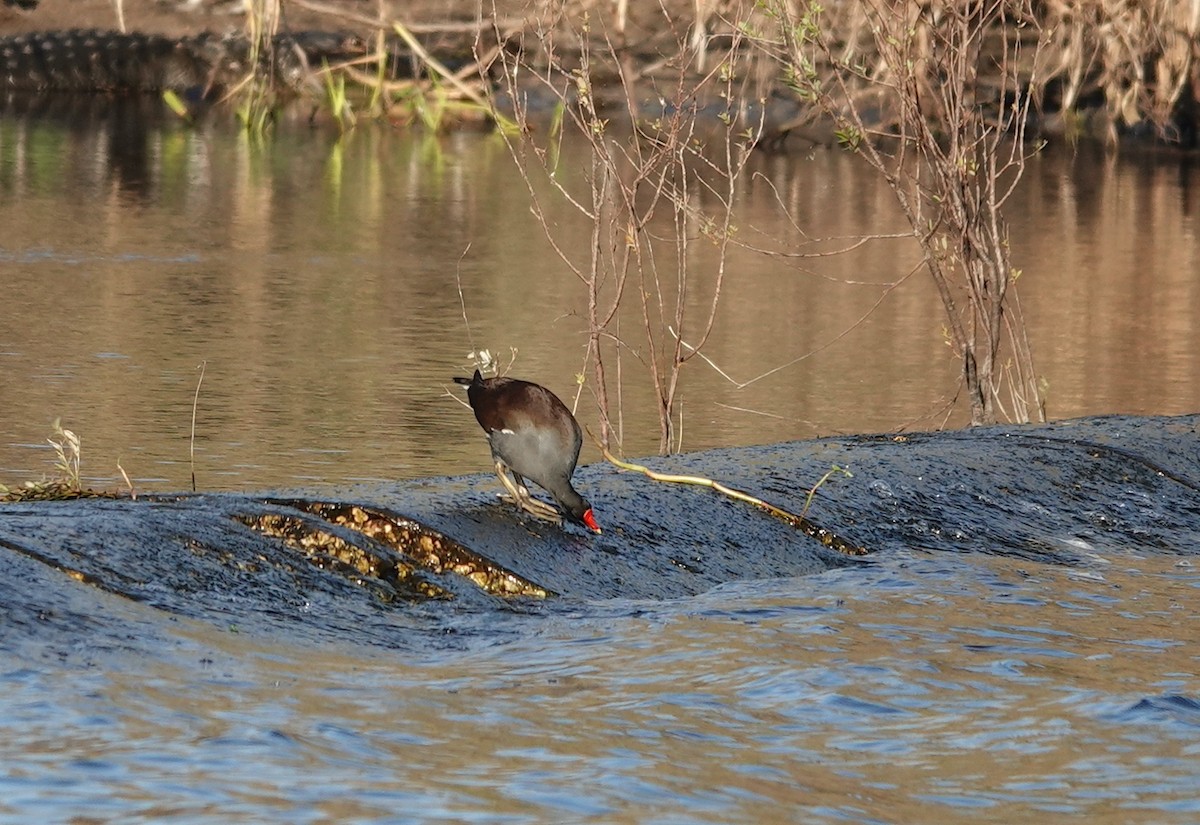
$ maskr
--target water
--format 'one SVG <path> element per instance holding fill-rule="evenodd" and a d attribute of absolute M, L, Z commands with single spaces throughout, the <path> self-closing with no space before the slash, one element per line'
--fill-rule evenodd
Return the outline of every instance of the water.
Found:
<path fill-rule="evenodd" d="M 222 628 L 181 625 L 157 655 L 76 652 L 60 662 L 36 662 L 4 671 L 2 813 L 60 819 L 81 816 L 280 821 L 739 822 L 1000 822 L 1077 819 L 1095 822 L 1194 822 L 1200 810 L 1196 787 L 1200 741 L 1195 614 L 1200 575 L 1189 560 L 1133 556 L 1099 558 L 1080 568 L 1039 567 L 1000 558 L 940 558 L 913 551 L 862 570 L 728 586 L 680 603 L 609 603 L 558 614 L 492 617 L 501 644 L 466 616 L 461 640 L 430 639 L 429 651 L 410 656 L 356 645 L 296 649 L 283 639 L 246 638 Z"/>
<path fill-rule="evenodd" d="M 218 129 L 109 130 L 86 128 L 17 120 L 0 125 L 0 267 L 7 304 L 0 316 L 0 385 L 7 423 L 0 444 L 0 479 L 12 483 L 52 471 L 47 436 L 56 417 L 83 438 L 83 474 L 98 487 L 123 486 L 118 462 L 140 490 L 190 487 L 192 407 L 204 363 L 196 415 L 195 462 L 199 487 L 210 490 L 343 485 L 480 470 L 487 455 L 448 378 L 468 369 L 468 351 L 487 347 L 507 361 L 517 348 L 513 373 L 545 382 L 575 405 L 575 376 L 584 370 L 584 294 L 529 212 L 529 195 L 503 142 L 495 135 L 461 132 L 439 138 L 363 129 L 339 143 L 332 135 L 292 127 L 261 147 Z M 942 310 L 910 242 L 879 240 L 839 257 L 779 258 L 735 248 L 707 356 L 739 384 L 770 374 L 740 389 L 699 359 L 687 363 L 682 378 L 682 446 L 687 449 L 963 424 L 965 412 L 947 409 L 958 392 L 958 368 L 944 340 Z M 1189 194 L 1199 181 L 1192 166 L 1059 153 L 1035 162 L 1010 211 L 1022 302 L 1053 419 L 1112 412 L 1170 414 L 1200 410 L 1197 374 L 1200 244 Z M 901 227 L 891 194 L 847 155 L 824 150 L 802 155 L 757 157 L 743 184 L 738 240 L 748 245 L 808 253 L 849 245 L 862 232 L 896 233 Z M 631 341 L 621 363 L 624 445 L 631 456 L 656 451 L 658 431 L 637 311 L 620 329 Z M 552 214 L 560 247 L 585 251 L 590 227 L 558 203 Z M 704 311 L 715 265 L 711 243 L 694 242 L 695 311 Z M 587 387 L 577 405 L 585 424 L 596 419 Z M 579 148 L 564 153 L 564 170 L 584 165 Z M 471 322 L 469 335 L 461 317 L 460 285 Z"/>
<path fill-rule="evenodd" d="M 101 647 L 82 640 L 0 637 L 0 819 L 32 820 L 626 822 L 1195 822 L 1200 816 L 1200 682 L 1197 571 L 1191 556 L 1098 550 L 1069 535 L 1041 538 L 1071 545 L 1083 561 L 1073 566 L 910 548 L 879 555 L 868 567 L 800 578 L 736 583 L 678 602 L 549 603 L 533 613 L 476 613 L 438 605 L 414 616 L 416 642 L 400 652 L 347 639 L 336 646 L 190 621 L 111 597 L 128 618 L 128 636 Z M 487 454 L 471 416 L 444 392 L 472 346 L 518 352 L 515 370 L 568 393 L 583 361 L 579 290 L 528 213 L 528 197 L 502 141 L 469 131 L 432 139 L 365 129 L 344 140 L 290 128 L 262 147 L 215 128 L 137 132 L 61 126 L 52 121 L 0 120 L 0 270 L 7 290 L 0 316 L 0 481 L 34 479 L 51 470 L 45 438 L 56 416 L 84 437 L 84 475 L 96 485 L 119 486 L 118 460 L 141 490 L 189 487 L 191 407 L 203 363 L 195 442 L 197 479 L 204 490 L 325 487 L 486 470 Z M 1174 160 L 1107 159 L 1082 151 L 1037 160 L 1011 210 L 1024 307 L 1054 418 L 1109 412 L 1173 414 L 1197 410 L 1196 169 Z M 684 447 L 695 448 L 940 424 L 958 377 L 941 337 L 939 308 L 908 246 L 876 241 L 849 257 L 790 261 L 738 252 L 709 356 L 739 382 L 791 363 L 741 391 L 697 361 L 685 373 Z M 834 238 L 900 227 L 889 195 L 843 154 L 761 156 L 744 188 L 743 236 L 805 248 L 776 208 L 782 199 L 808 235 Z M 626 361 L 625 434 L 629 453 L 653 451 L 658 439 L 643 377 Z M 557 217 L 577 248 L 587 231 L 564 210 Z M 459 285 L 468 302 L 471 334 L 462 326 Z"/>

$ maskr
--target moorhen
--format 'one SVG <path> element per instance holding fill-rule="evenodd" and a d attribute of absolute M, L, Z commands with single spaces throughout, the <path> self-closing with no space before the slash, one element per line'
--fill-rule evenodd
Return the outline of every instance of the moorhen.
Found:
<path fill-rule="evenodd" d="M 561 523 L 562 518 L 552 506 L 532 498 L 524 482 L 526 478 L 536 483 L 552 495 L 570 519 L 597 533 L 601 532 L 592 509 L 571 484 L 582 442 L 582 434 L 576 419 L 558 397 L 540 385 L 507 377 L 483 378 L 477 369 L 471 379 L 455 377 L 454 382 L 467 386 L 468 399 L 477 420 L 487 434 L 497 474 L 517 506 L 539 519 Z M 510 469 L 514 478 L 507 477 Z"/>

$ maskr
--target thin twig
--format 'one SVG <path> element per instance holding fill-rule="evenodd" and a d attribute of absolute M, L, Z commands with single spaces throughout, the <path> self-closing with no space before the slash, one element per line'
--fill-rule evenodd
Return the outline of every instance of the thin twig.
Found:
<path fill-rule="evenodd" d="M 447 385 L 443 385 L 444 394 L 448 397 L 468 410 L 472 409 L 469 403 L 461 398 L 461 393 L 455 393 L 451 387 Z"/>
<path fill-rule="evenodd" d="M 203 360 L 199 366 L 200 374 L 194 396 L 192 411 L 190 446 L 190 458 L 192 489 L 193 493 L 197 490 L 195 470 L 194 451 L 198 399 L 206 368 L 206 360 Z"/>
<path fill-rule="evenodd" d="M 371 26 L 380 24 L 382 15 L 374 17 L 349 10 L 346 5 L 322 2 L 315 0 L 288 0 L 289 5 L 336 18 L 346 23 L 355 23 Z M 482 27 L 478 22 L 445 22 L 415 23 L 405 24 L 408 31 L 415 33 L 468 33 L 480 31 Z M 506 18 L 495 23 L 503 30 L 520 31 L 527 22 L 519 18 Z M 491 27 L 492 23 L 488 20 L 487 27 Z"/>
<path fill-rule="evenodd" d="M 735 406 L 718 402 L 713 402 L 715 406 L 721 407 L 732 411 L 752 414 L 782 420 L 790 420 L 788 417 L 778 414 L 750 408 Z"/>
<path fill-rule="evenodd" d="M 466 305 L 461 280 L 461 266 L 463 261 L 471 248 L 471 244 L 468 243 L 459 258 L 455 273 L 456 285 L 461 307 L 462 315 L 471 348 L 472 357 L 478 365 L 477 351 L 474 344 L 472 332 L 469 323 Z"/>
<path fill-rule="evenodd" d="M 117 463 L 117 468 L 121 474 L 129 490 L 131 499 L 136 501 L 137 497 L 137 494 L 133 484 L 128 475 L 122 466 L 118 456 Z"/>
<path fill-rule="evenodd" d="M 825 546 L 847 555 L 865 555 L 867 550 L 842 538 L 810 521 L 806 516 L 816 490 L 836 474 L 852 477 L 849 471 L 836 465 L 821 478 L 807 493 L 804 511 L 797 515 L 743 491 L 735 489 L 708 477 L 659 473 L 644 466 L 616 458 L 595 436 L 588 427 L 587 432 L 601 452 L 605 459 L 618 468 L 641 473 L 653 481 L 707 487 L 735 500 L 750 504 L 799 529 Z"/>
<path fill-rule="evenodd" d="M 461 94 L 487 111 L 492 112 L 490 104 L 479 92 L 469 87 L 458 77 L 457 73 L 452 72 L 426 50 L 402 23 L 394 20 L 393 25 L 394 30 L 421 61 L 426 66 L 442 77 Z M 504 119 L 497 113 L 492 114 L 498 122 L 503 123 Z"/>
<path fill-rule="evenodd" d="M 695 347 L 680 339 L 680 343 L 690 351 L 699 356 L 715 370 L 740 390 L 792 366 L 817 354 L 830 347 L 859 327 L 874 313 L 893 290 L 905 282 L 918 270 L 913 268 L 904 276 L 887 286 L 873 305 L 855 321 L 823 344 L 797 357 L 778 365 L 755 377 L 743 382 L 736 381 L 707 356 L 702 353 Z M 673 337 L 679 337 L 671 326 L 667 329 Z"/>

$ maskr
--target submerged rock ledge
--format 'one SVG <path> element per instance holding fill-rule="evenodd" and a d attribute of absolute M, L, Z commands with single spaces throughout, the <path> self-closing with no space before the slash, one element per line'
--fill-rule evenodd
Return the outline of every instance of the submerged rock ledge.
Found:
<path fill-rule="evenodd" d="M 319 501 L 295 496 L 191 495 L 0 504 L 0 624 L 9 636 L 92 630 L 112 638 L 129 632 L 120 604 L 147 606 L 165 622 L 173 616 L 306 637 L 356 640 L 393 647 L 413 643 L 414 616 L 444 627 L 456 616 L 609 600 L 657 600 L 684 597 L 733 581 L 805 575 L 862 564 L 894 551 L 993 553 L 1068 565 L 1085 558 L 1130 551 L 1196 555 L 1200 548 L 1200 445 L 1196 416 L 1166 418 L 1104 417 L 1039 426 L 993 427 L 946 433 L 838 438 L 699 453 L 644 462 L 659 471 L 711 477 L 799 513 L 809 487 L 834 463 L 850 469 L 853 475 L 821 487 L 807 516 L 820 526 L 871 551 L 860 559 L 839 554 L 761 511 L 703 488 L 663 484 L 601 464 L 582 468 L 575 478 L 596 506 L 606 533 L 600 536 L 532 521 L 496 499 L 494 477 L 425 479 L 367 491 L 356 501 Z"/>

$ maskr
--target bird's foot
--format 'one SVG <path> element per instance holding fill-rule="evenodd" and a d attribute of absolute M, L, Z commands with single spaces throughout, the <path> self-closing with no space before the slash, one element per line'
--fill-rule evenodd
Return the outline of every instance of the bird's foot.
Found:
<path fill-rule="evenodd" d="M 515 478 L 510 478 L 504 464 L 498 461 L 495 468 L 498 476 L 508 493 L 500 494 L 500 498 L 513 504 L 536 518 L 557 524 L 561 524 L 563 520 L 558 511 L 553 507 L 532 497 L 520 476 L 514 473 Z"/>
<path fill-rule="evenodd" d="M 509 494 L 499 494 L 500 499 L 517 507 L 537 519 L 557 524 L 561 524 L 563 520 L 561 514 L 553 507 L 530 496 L 526 492 L 526 496 L 515 497 Z"/>

